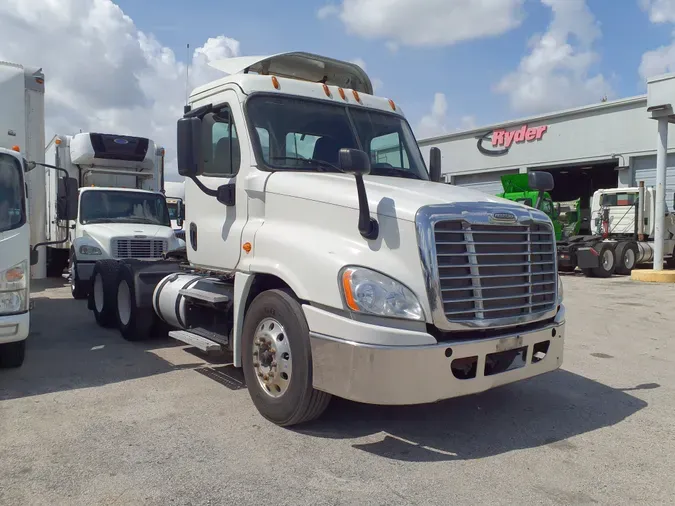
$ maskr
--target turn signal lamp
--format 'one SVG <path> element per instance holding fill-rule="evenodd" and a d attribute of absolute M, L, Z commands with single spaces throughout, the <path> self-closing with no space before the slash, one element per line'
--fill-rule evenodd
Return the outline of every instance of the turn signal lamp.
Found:
<path fill-rule="evenodd" d="M 344 100 L 346 100 L 346 96 L 344 90 L 341 88 L 340 87 L 338 91 L 340 95 L 340 97 Z"/>
<path fill-rule="evenodd" d="M 58 145 L 60 145 L 62 141 L 60 141 L 62 140 L 58 138 L 55 140 L 55 144 Z"/>
<path fill-rule="evenodd" d="M 279 90 L 280 89 L 280 85 L 278 79 L 275 77 L 277 76 L 272 76 L 272 83 L 275 89 Z"/>
<path fill-rule="evenodd" d="M 324 84 L 323 83 L 323 88 L 325 93 L 327 97 L 330 97 L 331 95 L 330 89 L 329 89 L 328 85 Z"/>
<path fill-rule="evenodd" d="M 243 244 L 243 248 L 246 253 L 250 253 L 252 246 L 250 242 L 247 242 Z"/>
<path fill-rule="evenodd" d="M 358 91 L 352 89 L 353 95 L 356 101 L 360 103 L 361 101 Z"/>
<path fill-rule="evenodd" d="M 345 300 L 349 308 L 355 311 L 359 311 L 360 309 L 354 298 L 353 293 L 351 282 L 351 278 L 352 270 L 348 269 L 343 273 L 342 279 L 343 291 L 345 296 Z"/>
<path fill-rule="evenodd" d="M 388 101 L 390 106 L 394 111 L 396 110 L 396 106 L 393 100 L 389 99 L 389 101 Z"/>
<path fill-rule="evenodd" d="M 16 152 L 20 152 L 20 147 L 17 145 L 13 145 L 11 149 Z"/>

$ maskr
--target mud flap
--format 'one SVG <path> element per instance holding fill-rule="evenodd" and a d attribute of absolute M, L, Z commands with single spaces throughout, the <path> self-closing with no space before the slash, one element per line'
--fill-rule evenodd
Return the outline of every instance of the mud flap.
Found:
<path fill-rule="evenodd" d="M 599 252 L 592 247 L 579 247 L 576 253 L 577 259 L 577 263 L 578 267 L 582 269 L 591 268 L 596 268 L 600 266 L 599 257 Z"/>

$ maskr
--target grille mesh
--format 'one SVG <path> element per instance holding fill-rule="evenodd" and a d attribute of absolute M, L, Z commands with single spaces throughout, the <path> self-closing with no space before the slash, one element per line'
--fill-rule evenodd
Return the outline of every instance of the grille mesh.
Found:
<path fill-rule="evenodd" d="M 510 318 L 552 310 L 556 304 L 555 243 L 551 228 L 545 224 L 503 225 L 469 224 L 462 221 L 443 221 L 436 223 L 434 230 L 440 284 L 445 315 L 449 322 L 461 322 Z"/>
<path fill-rule="evenodd" d="M 166 242 L 162 240 L 152 239 L 114 239 L 112 243 L 113 254 L 115 258 L 136 258 L 140 259 L 149 258 L 161 258 L 166 249 Z"/>

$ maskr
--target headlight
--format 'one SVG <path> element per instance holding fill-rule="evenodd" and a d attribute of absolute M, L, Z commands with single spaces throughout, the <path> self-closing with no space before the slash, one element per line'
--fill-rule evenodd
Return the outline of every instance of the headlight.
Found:
<path fill-rule="evenodd" d="M 558 304 L 562 303 L 563 301 L 563 285 L 561 276 L 558 273 Z"/>
<path fill-rule="evenodd" d="M 27 309 L 27 303 L 28 299 L 27 295 L 28 261 L 23 261 L 0 273 L 0 314 L 5 314 L 22 312 Z"/>
<path fill-rule="evenodd" d="M 347 267 L 342 270 L 340 277 L 343 295 L 346 304 L 352 311 L 387 317 L 402 318 L 414 320 L 423 320 L 423 311 L 417 298 L 409 289 L 398 282 L 384 275 L 366 268 L 356 267 Z"/>
<path fill-rule="evenodd" d="M 0 314 L 20 313 L 26 310 L 26 289 L 20 290 L 0 292 Z"/>
<path fill-rule="evenodd" d="M 4 292 L 24 289 L 27 287 L 28 265 L 27 261 L 23 261 L 1 272 L 0 273 L 0 292 Z"/>
<path fill-rule="evenodd" d="M 101 255 L 102 253 L 101 249 L 97 247 L 88 245 L 83 245 L 79 247 L 79 253 L 83 255 Z"/>

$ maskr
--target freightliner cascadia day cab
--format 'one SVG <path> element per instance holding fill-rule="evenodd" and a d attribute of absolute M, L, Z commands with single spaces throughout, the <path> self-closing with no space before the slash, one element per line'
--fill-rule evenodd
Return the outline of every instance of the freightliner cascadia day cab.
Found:
<path fill-rule="evenodd" d="M 47 166 L 47 263 L 49 275 L 60 276 L 67 266 L 72 294 L 76 299 L 88 297 L 92 282 L 91 277 L 96 260 L 107 258 L 135 258 L 148 260 L 159 259 L 167 251 L 181 247 L 184 243 L 176 238 L 171 227 L 165 197 L 160 191 L 163 149 L 147 138 L 103 133 L 80 133 L 74 136 L 56 135 L 46 147 L 45 156 Z"/>
<path fill-rule="evenodd" d="M 263 417 L 285 427 L 314 419 L 324 411 L 332 395 L 366 403 L 393 405 L 426 403 L 477 392 L 552 371 L 562 366 L 566 313 L 556 266 L 555 238 L 551 220 L 541 211 L 479 192 L 440 183 L 440 150 L 431 150 L 428 170 L 409 125 L 396 102 L 373 95 L 371 80 L 358 65 L 307 53 L 285 53 L 267 57 L 232 58 L 212 65 L 229 75 L 194 90 L 178 127 L 178 170 L 186 179 L 186 251 L 150 265 L 130 260 L 119 262 L 117 271 L 104 279 L 104 311 L 126 339 L 142 339 L 163 326 L 173 328 L 169 336 L 202 349 L 231 351 L 234 367 L 242 367 L 250 397 Z M 551 174 L 533 173 L 530 186 L 542 192 L 552 189 Z M 113 273 L 108 261 L 96 264 L 104 272 Z"/>
<path fill-rule="evenodd" d="M 34 278 L 44 278 L 44 259 L 31 254 L 30 246 L 44 240 L 44 205 L 40 205 L 44 200 L 44 169 L 40 167 L 34 168 L 26 163 L 26 159 L 42 161 L 44 154 L 44 75 L 41 69 L 28 67 L 8 62 L 0 62 L 0 367 L 20 367 L 24 362 L 27 337 L 29 333 L 31 304 L 30 291 L 31 264 Z"/>

